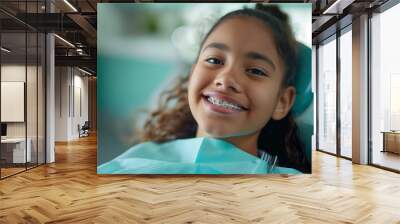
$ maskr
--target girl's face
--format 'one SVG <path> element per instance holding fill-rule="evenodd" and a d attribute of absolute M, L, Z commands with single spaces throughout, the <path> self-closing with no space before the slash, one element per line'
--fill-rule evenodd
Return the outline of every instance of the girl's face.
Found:
<path fill-rule="evenodd" d="M 271 118 L 278 120 L 286 116 L 294 101 L 295 92 L 293 87 L 282 88 L 282 83 L 284 76 L 284 65 L 278 53 L 270 30 L 259 20 L 249 17 L 234 17 L 226 20 L 217 26 L 204 43 L 200 52 L 197 63 L 193 65 L 188 90 L 188 98 L 191 111 L 198 124 L 198 132 L 210 136 L 224 138 L 258 134 Z"/>

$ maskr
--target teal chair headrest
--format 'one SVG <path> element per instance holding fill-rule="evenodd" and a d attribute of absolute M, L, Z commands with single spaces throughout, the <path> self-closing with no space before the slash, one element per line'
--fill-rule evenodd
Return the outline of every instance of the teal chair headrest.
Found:
<path fill-rule="evenodd" d="M 311 63 L 312 57 L 312 50 L 308 47 L 301 43 L 298 43 L 298 67 L 295 81 L 296 95 L 296 99 L 291 111 L 299 129 L 299 136 L 301 140 L 304 144 L 307 158 L 311 163 L 311 153 L 312 141 L 311 137 L 314 132 L 313 115 L 314 111 L 314 107 L 312 87 Z"/>

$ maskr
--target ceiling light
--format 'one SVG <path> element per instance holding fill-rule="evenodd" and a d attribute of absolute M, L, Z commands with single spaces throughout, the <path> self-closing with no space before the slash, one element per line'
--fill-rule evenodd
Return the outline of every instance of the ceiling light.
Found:
<path fill-rule="evenodd" d="M 10 53 L 12 51 L 6 48 L 2 47 L 1 46 L 1 51 L 3 51 L 7 53 Z"/>
<path fill-rule="evenodd" d="M 56 34 L 54 34 L 54 36 L 61 40 L 68 45 L 74 48 L 75 48 L 75 45 L 74 45 L 65 39 L 60 36 Z"/>
<path fill-rule="evenodd" d="M 78 71 L 79 70 L 84 73 L 90 76 L 92 76 L 92 74 L 87 71 L 82 69 L 78 67 Z"/>
<path fill-rule="evenodd" d="M 322 14 L 326 15 L 329 14 L 334 14 L 339 15 L 337 14 L 342 14 L 344 9 L 351 5 L 356 0 L 335 0 L 327 9 L 326 8 Z"/>
<path fill-rule="evenodd" d="M 64 0 L 64 1 L 73 11 L 78 12 L 78 10 L 69 2 L 67 1 L 69 0 Z"/>

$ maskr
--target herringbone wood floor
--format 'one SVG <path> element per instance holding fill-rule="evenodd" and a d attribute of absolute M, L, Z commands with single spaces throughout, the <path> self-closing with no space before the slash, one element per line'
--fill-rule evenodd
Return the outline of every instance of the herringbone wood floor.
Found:
<path fill-rule="evenodd" d="M 174 223 L 346 223 L 400 223 L 400 175 L 368 166 L 353 165 L 351 162 L 318 152 L 313 153 L 313 175 L 281 176 L 277 175 L 259 176 L 133 176 L 126 175 L 116 176 L 100 176 L 96 174 L 96 137 L 91 137 L 66 144 L 56 144 L 56 163 L 39 167 L 21 174 L 0 181 L 0 223 Z"/>

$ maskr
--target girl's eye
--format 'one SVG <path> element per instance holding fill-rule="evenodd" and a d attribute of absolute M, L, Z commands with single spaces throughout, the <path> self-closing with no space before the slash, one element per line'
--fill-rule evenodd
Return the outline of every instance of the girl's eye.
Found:
<path fill-rule="evenodd" d="M 261 76 L 267 76 L 267 75 L 263 70 L 255 68 L 250 68 L 252 69 L 247 69 L 247 72 L 252 75 Z"/>
<path fill-rule="evenodd" d="M 219 65 L 223 65 L 223 64 L 222 60 L 220 60 L 216 58 L 209 58 L 205 60 L 207 61 L 206 62 L 210 63 L 211 64 Z"/>

